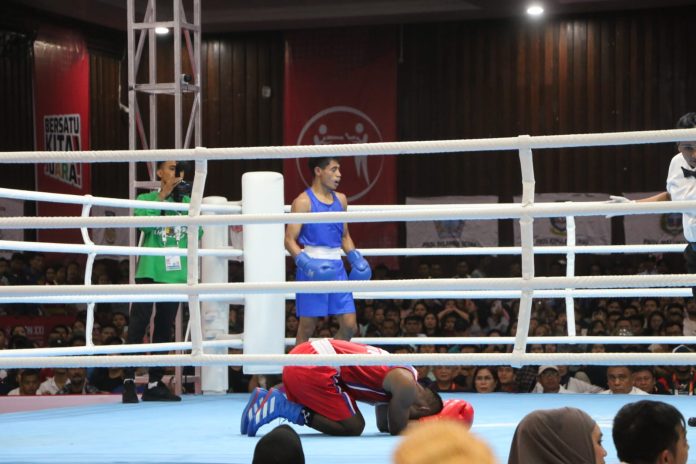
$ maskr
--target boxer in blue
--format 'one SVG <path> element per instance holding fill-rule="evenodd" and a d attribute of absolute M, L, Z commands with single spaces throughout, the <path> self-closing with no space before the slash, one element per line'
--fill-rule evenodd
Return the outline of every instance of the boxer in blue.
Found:
<path fill-rule="evenodd" d="M 296 281 L 357 280 L 371 280 L 371 270 L 369 264 L 356 249 L 346 223 L 324 223 L 322 224 L 289 224 L 286 229 L 285 246 L 297 264 Z M 357 331 L 355 308 L 352 293 L 338 293 L 320 294 L 298 293 L 296 297 L 296 306 L 299 323 L 296 339 L 297 345 L 306 341 L 314 334 L 319 317 L 336 316 L 340 327 L 334 338 L 348 341 Z M 341 180 L 340 165 L 336 157 L 309 158 L 309 166 L 314 175 L 312 185 L 303 192 L 293 201 L 291 211 L 300 213 L 315 212 L 346 211 L 348 203 L 346 196 L 336 191 Z M 347 275 L 341 256 L 341 249 L 345 252 L 351 265 L 351 273 Z"/>

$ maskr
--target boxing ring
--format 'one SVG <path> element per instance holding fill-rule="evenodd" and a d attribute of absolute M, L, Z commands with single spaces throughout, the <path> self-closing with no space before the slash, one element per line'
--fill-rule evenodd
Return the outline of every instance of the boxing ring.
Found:
<path fill-rule="evenodd" d="M 11 462 L 141 462 L 249 462 L 256 440 L 238 436 L 239 416 L 246 399 L 243 395 L 226 395 L 226 365 L 243 365 L 246 373 L 278 372 L 283 365 L 413 364 L 418 365 L 522 365 L 561 364 L 696 365 L 696 353 L 524 353 L 528 343 L 586 344 L 591 343 L 626 343 L 626 337 L 580 337 L 575 332 L 573 299 L 618 296 L 690 296 L 696 275 L 575 276 L 574 257 L 580 253 L 682 252 L 683 245 L 577 246 L 574 239 L 574 216 L 696 212 L 696 202 L 620 203 L 534 203 L 533 149 L 671 142 L 696 139 L 696 129 L 680 130 L 465 140 L 287 147 L 78 152 L 2 152 L 1 163 L 60 162 L 114 162 L 194 159 L 196 166 L 190 205 L 100 198 L 0 189 L 1 197 L 83 204 L 82 217 L 24 217 L 0 219 L 3 228 L 81 228 L 84 245 L 0 241 L 0 247 L 7 250 L 84 253 L 87 257 L 85 285 L 3 287 L 0 303 L 87 303 L 86 347 L 0 351 L 0 368 L 126 366 L 202 366 L 203 391 L 212 395 L 186 397 L 180 404 L 109 404 L 0 415 L 4 423 L 11 423 L 0 436 L 0 461 Z M 274 173 L 247 173 L 243 178 L 241 206 L 219 198 L 203 199 L 208 160 L 340 156 L 400 155 L 497 150 L 518 152 L 522 173 L 522 200 L 520 204 L 406 206 L 402 205 L 352 206 L 345 213 L 288 213 L 282 202 L 282 176 Z M 403 249 L 361 250 L 365 256 L 513 254 L 522 256 L 522 278 L 440 279 L 328 282 L 284 282 L 285 253 L 282 244 L 283 224 L 317 222 L 374 222 L 442 220 L 519 219 L 521 234 L 521 247 L 408 250 Z M 355 292 L 355 298 L 422 298 L 521 299 L 516 337 L 477 337 L 353 339 L 372 344 L 512 344 L 513 353 L 357 355 L 284 355 L 284 313 L 284 301 L 296 292 Z M 96 346 L 91 339 L 95 302 L 174 301 L 188 302 L 191 316 L 186 340 L 174 343 L 138 345 Z M 608 437 L 614 412 L 632 396 L 545 395 L 542 400 L 534 396 L 458 394 L 472 403 L 477 411 L 473 430 L 487 440 L 504 463 L 514 427 L 527 412 L 540 407 L 576 406 L 591 413 Z M 91 271 L 96 255 L 187 255 L 189 264 L 187 284 L 162 285 L 91 285 Z M 308 462 L 386 462 L 398 438 L 377 434 L 369 407 L 361 406 L 368 425 L 363 437 L 333 439 L 300 427 Z M 108 227 L 154 227 L 175 224 L 186 225 L 192 237 L 186 250 L 98 246 L 90 241 L 88 229 Z M 568 337 L 527 337 L 533 298 L 565 298 Z M 568 240 L 566 247 L 537 247 L 533 245 L 534 218 L 567 216 Z M 145 217 L 88 217 L 92 204 L 186 211 L 187 216 Z M 560 253 L 567 255 L 566 277 L 536 277 L 534 270 L 534 255 Z M 245 303 L 245 334 L 235 337 L 226 335 L 225 304 Z M 227 283 L 221 268 L 231 256 L 245 259 L 245 283 Z M 222 232 L 231 224 L 244 226 L 244 250 L 230 249 Z M 667 343 L 696 343 L 696 337 L 630 337 L 631 344 Z M 672 402 L 688 417 L 687 398 L 662 396 L 655 399 Z M 142 351 L 167 352 L 177 350 L 185 354 L 134 355 Z M 610 439 L 606 439 L 609 463 L 615 456 Z M 200 226 L 206 231 L 200 249 L 196 235 Z M 226 354 L 228 348 L 243 348 L 244 355 Z"/>
<path fill-rule="evenodd" d="M 0 414 L 3 432 L 0 436 L 0 462 L 21 464 L 116 463 L 161 464 L 174 462 L 196 464 L 250 464 L 257 440 L 281 422 L 275 421 L 261 429 L 259 437 L 253 438 L 239 435 L 239 418 L 247 399 L 247 395 L 233 394 L 224 396 L 184 396 L 183 401 L 175 405 L 162 403 L 142 403 L 138 405 L 107 404 L 21 413 Z M 629 395 L 551 395 L 527 394 L 521 397 L 513 394 L 493 393 L 489 394 L 444 394 L 444 398 L 466 399 L 476 407 L 476 419 L 471 430 L 490 445 L 501 464 L 506 463 L 510 445 L 516 425 L 526 414 L 536 409 L 572 406 L 585 410 L 596 420 L 604 435 L 604 446 L 608 452 L 607 464 L 619 463 L 611 438 L 612 418 L 621 406 L 637 399 Z M 357 462 L 368 464 L 387 464 L 400 438 L 376 432 L 371 407 L 361 403 L 360 408 L 366 419 L 366 429 L 361 437 L 333 437 L 322 435 L 307 427 L 292 426 L 300 434 L 307 464 L 353 464 Z M 695 409 L 692 398 L 681 396 L 661 396 L 654 398 L 672 404 L 685 414 Z M 691 443 L 696 437 L 690 427 L 686 434 Z"/>

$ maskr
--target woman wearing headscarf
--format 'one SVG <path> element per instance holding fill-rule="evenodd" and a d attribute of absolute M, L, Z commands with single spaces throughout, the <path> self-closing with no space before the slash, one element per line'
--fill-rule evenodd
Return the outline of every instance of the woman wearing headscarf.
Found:
<path fill-rule="evenodd" d="M 516 429 L 510 449 L 508 464 L 605 464 L 604 457 L 608 454 L 601 444 L 602 434 L 597 424 L 589 415 L 578 409 L 566 407 L 565 408 L 546 410 L 537 410 L 525 416 Z"/>

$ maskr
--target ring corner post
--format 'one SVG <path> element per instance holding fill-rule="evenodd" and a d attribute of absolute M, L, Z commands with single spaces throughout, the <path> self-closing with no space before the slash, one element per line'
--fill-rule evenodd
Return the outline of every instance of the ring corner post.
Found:
<path fill-rule="evenodd" d="M 201 320 L 203 340 L 216 340 L 219 335 L 227 335 L 229 330 L 229 304 L 224 301 L 203 301 L 201 305 Z M 203 365 L 201 369 L 201 389 L 204 394 L 225 394 L 228 388 L 228 370 L 226 365 Z M 201 258 L 201 280 L 205 283 L 228 283 L 228 270 L 227 257 L 205 256 Z M 205 226 L 201 240 L 203 249 L 220 249 L 228 246 L 228 228 L 224 225 L 219 226 Z M 212 196 L 203 198 L 203 203 L 216 205 L 227 204 L 227 199 L 219 196 Z M 206 348 L 206 354 L 227 354 L 227 348 Z"/>
<path fill-rule="evenodd" d="M 244 338 L 243 351 L 245 355 L 268 354 L 280 355 L 285 353 L 285 298 L 283 294 L 245 294 Z M 245 283 L 272 282 L 285 282 L 285 272 L 284 223 L 273 224 L 244 224 L 243 229 L 244 257 L 244 279 Z M 275 172 L 250 172 L 242 175 L 242 214 L 284 214 L 284 184 L 282 175 Z M 262 366 L 244 366 L 243 370 L 245 374 L 273 374 L 282 372 L 282 366 Z"/>

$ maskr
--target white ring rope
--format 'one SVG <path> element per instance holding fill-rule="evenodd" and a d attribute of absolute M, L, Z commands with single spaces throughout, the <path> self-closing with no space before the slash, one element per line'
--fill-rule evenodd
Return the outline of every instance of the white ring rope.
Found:
<path fill-rule="evenodd" d="M 522 247 L 468 247 L 456 248 L 448 247 L 434 248 L 388 248 L 372 249 L 360 248 L 360 252 L 365 256 L 463 256 L 488 255 L 520 255 Z M 682 253 L 688 243 L 680 244 L 646 244 L 624 245 L 590 245 L 568 246 L 537 246 L 533 247 L 534 254 L 566 254 L 570 252 L 577 254 L 609 254 L 613 253 L 620 254 L 657 252 L 662 253 Z"/>
<path fill-rule="evenodd" d="M 122 246 L 96 245 L 41 242 L 28 242 L 0 240 L 0 249 L 9 250 L 43 252 L 52 252 L 81 253 L 86 254 L 93 253 L 101 255 L 164 256 L 187 256 L 187 250 L 175 248 L 136 247 Z M 231 248 L 210 248 L 208 249 L 200 249 L 198 252 L 199 256 L 213 256 L 231 258 L 243 256 L 243 250 Z"/>
<path fill-rule="evenodd" d="M 112 354 L 127 353 L 182 351 L 190 351 L 192 347 L 192 342 L 169 342 L 125 345 L 102 345 L 67 347 L 0 350 L 0 358 L 48 357 L 63 356 Z M 634 336 L 630 337 L 614 336 L 548 336 L 544 337 L 528 337 L 528 344 L 537 344 L 578 345 L 587 346 L 595 344 L 615 345 L 686 344 L 696 344 L 696 336 Z M 350 341 L 377 346 L 392 345 L 398 346 L 411 345 L 511 345 L 515 343 L 515 337 L 356 337 Z M 202 341 L 202 348 L 226 348 L 243 349 L 244 334 L 235 334 L 222 339 Z M 284 342 L 287 347 L 294 346 L 296 341 L 294 338 L 286 338 Z"/>
<path fill-rule="evenodd" d="M 397 142 L 386 142 L 361 144 L 255 147 L 174 149 L 138 150 L 68 151 L 43 152 L 29 151 L 6 152 L 0 155 L 0 163 L 91 162 L 137 162 L 166 160 L 183 161 L 193 159 L 222 160 L 277 159 L 331 156 L 365 156 L 407 154 L 426 154 L 464 152 L 510 150 L 518 150 L 523 148 L 540 149 L 639 144 L 675 142 L 696 139 L 696 129 L 674 129 L 667 130 L 590 134 L 577 134 L 546 136 L 532 136 L 524 135 L 517 137 L 457 140 Z"/>
<path fill-rule="evenodd" d="M 94 228 L 158 227 L 175 225 L 200 226 L 262 224 L 275 224 L 279 223 L 294 224 L 310 223 L 420 221 L 470 219 L 518 219 L 524 216 L 536 218 L 567 216 L 630 215 L 684 212 L 696 213 L 696 201 L 671 201 L 667 202 L 615 203 L 593 202 L 556 203 L 537 203 L 533 205 L 508 204 L 484 205 L 479 209 L 451 207 L 409 212 L 395 211 L 380 211 L 272 214 L 226 215 L 186 216 L 131 216 L 91 217 L 87 220 L 81 217 L 7 217 L 0 219 L 0 225 L 5 229 L 19 229 L 34 228 L 38 229 L 87 227 Z"/>
<path fill-rule="evenodd" d="M 108 197 L 94 197 L 90 195 L 80 195 L 64 194 L 3 188 L 0 188 L 0 198 L 48 202 L 102 206 L 143 209 L 153 209 L 188 212 L 190 204 L 174 202 L 166 202 L 120 199 Z M 235 202 L 228 202 L 231 203 L 227 205 L 211 204 L 204 204 L 201 208 L 202 212 L 216 213 L 241 214 L 241 206 Z"/>
<path fill-rule="evenodd" d="M 94 197 L 90 195 L 78 195 L 13 189 L 0 187 L 0 198 L 73 204 L 89 204 L 101 206 L 132 208 L 145 208 L 188 212 L 190 204 L 186 203 L 166 202 L 122 199 L 107 197 Z M 478 209 L 481 205 L 473 204 L 423 204 L 419 205 L 348 205 L 348 211 L 409 211 L 439 208 Z M 237 214 L 241 214 L 241 201 L 228 201 L 228 205 L 214 204 L 204 204 L 200 207 L 202 212 Z M 284 212 L 290 213 L 292 205 L 284 205 Z M 154 183 L 157 185 L 150 187 L 155 189 L 159 187 L 159 183 Z"/>
<path fill-rule="evenodd" d="M 67 204 L 89 204 L 101 206 L 132 208 L 143 208 L 182 211 L 188 211 L 190 204 L 186 203 L 167 202 L 120 199 L 108 197 L 94 197 L 90 195 L 80 195 L 33 191 L 5 188 L 0 187 L 0 198 L 5 198 L 23 200 L 66 203 Z M 348 205 L 348 211 L 370 211 L 401 210 L 405 211 L 452 207 L 476 209 L 481 206 L 474 204 L 424 204 L 420 205 Z M 201 212 L 227 213 L 232 214 L 241 214 L 241 201 L 228 201 L 227 205 L 215 204 L 202 204 Z M 284 205 L 284 211 L 288 214 L 291 210 L 291 205 Z M 159 182 L 154 182 L 152 189 L 159 188 Z"/>
<path fill-rule="evenodd" d="M 98 303 L 117 302 L 139 302 L 152 303 L 153 301 L 160 302 L 188 302 L 188 295 L 184 294 L 156 293 L 144 294 L 130 295 L 126 294 L 118 295 L 107 294 L 103 295 L 85 294 L 78 294 L 55 296 L 39 297 L 34 295 L 22 297 L 14 297 L 0 296 L 0 304 L 17 303 L 63 304 L 84 304 L 92 302 Z M 215 301 L 226 302 L 230 304 L 245 304 L 244 296 L 240 295 L 218 294 L 205 294 L 200 296 L 200 301 Z M 288 294 L 288 298 L 294 298 L 294 294 Z"/>
<path fill-rule="evenodd" d="M 543 344 L 583 345 L 602 344 L 612 345 L 655 344 L 696 344 L 696 336 L 590 336 L 533 336 L 527 338 L 528 344 Z M 357 342 L 372 345 L 513 345 L 516 337 L 482 337 L 363 337 L 351 339 Z M 287 338 L 285 343 L 292 347 L 295 343 L 295 339 Z M 234 344 L 230 347 L 242 346 Z"/>
<path fill-rule="evenodd" d="M 696 274 L 670 274 L 668 275 L 613 275 L 573 277 L 537 277 L 533 279 L 511 278 L 441 279 L 383 280 L 373 281 L 324 281 L 229 283 L 171 284 L 127 285 L 100 285 L 87 287 L 76 285 L 48 286 L 4 286 L 2 297 L 67 297 L 78 294 L 91 297 L 110 295 L 148 295 L 169 293 L 173 295 L 203 295 L 215 293 L 222 295 L 261 294 L 284 294 L 292 292 L 311 293 L 339 293 L 355 291 L 371 291 L 400 292 L 406 289 L 416 291 L 509 290 L 533 291 L 538 290 L 595 289 L 658 287 L 696 287 Z"/>
<path fill-rule="evenodd" d="M 93 302 L 97 303 L 114 302 L 150 302 L 154 301 L 169 302 L 188 302 L 188 295 L 184 294 L 157 293 L 141 294 L 122 294 L 116 295 L 109 293 L 104 295 L 84 294 L 77 294 L 50 296 L 8 296 L 0 295 L 0 304 L 17 303 L 31 303 L 52 304 L 71 303 L 76 304 Z M 668 288 L 647 288 L 594 289 L 578 289 L 540 290 L 534 292 L 534 298 L 540 299 L 573 297 L 578 298 L 644 297 L 692 297 L 691 289 L 686 287 Z M 432 298 L 479 299 L 520 299 L 521 290 L 453 291 L 423 291 L 363 292 L 354 292 L 354 299 L 401 299 L 412 300 Z M 211 293 L 200 295 L 200 301 L 219 301 L 231 304 L 245 304 L 245 294 Z M 284 299 L 295 299 L 296 294 L 292 292 L 283 294 Z"/>
<path fill-rule="evenodd" d="M 150 254 L 149 250 L 134 250 L 130 247 L 96 247 L 89 238 L 86 228 L 188 225 L 191 239 L 186 253 L 190 263 L 186 284 L 137 286 L 131 285 L 90 286 L 86 276 L 85 286 L 40 287 L 32 286 L 5 287 L 0 301 L 24 302 L 61 298 L 63 303 L 72 298 L 87 299 L 90 314 L 95 302 L 146 299 L 151 302 L 155 296 L 190 302 L 192 314 L 192 342 L 182 349 L 191 349 L 191 355 L 118 356 L 98 357 L 92 344 L 78 349 L 88 357 L 59 356 L 50 358 L 28 355 L 2 360 L 2 367 L 56 366 L 193 365 L 235 364 L 254 365 L 330 365 L 403 363 L 420 364 L 542 364 L 546 363 L 585 364 L 590 362 L 604 364 L 675 364 L 676 355 L 659 353 L 547 354 L 524 354 L 524 348 L 533 338 L 526 337 L 532 299 L 547 294 L 561 294 L 568 298 L 611 293 L 618 296 L 650 290 L 654 287 L 690 287 L 696 285 L 696 275 L 643 276 L 599 276 L 569 277 L 535 277 L 533 257 L 537 253 L 564 250 L 571 256 L 579 252 L 597 253 L 602 247 L 576 247 L 571 239 L 566 247 L 533 247 L 532 219 L 544 217 L 610 215 L 679 212 L 696 212 L 696 201 L 618 204 L 599 202 L 534 204 L 534 173 L 531 149 L 672 142 L 696 138 L 696 129 L 532 137 L 526 135 L 512 138 L 340 145 L 216 149 L 76 152 L 17 152 L 0 154 L 0 163 L 141 161 L 164 159 L 181 160 L 196 159 L 191 205 L 74 196 L 0 189 L 0 196 L 83 204 L 83 217 L 1 218 L 0 225 L 5 229 L 81 228 L 85 244 L 74 249 L 88 254 L 88 270 L 98 252 L 105 254 L 118 248 L 137 254 Z M 197 228 L 205 225 L 413 221 L 455 219 L 521 219 L 522 247 L 508 247 L 509 252 L 522 254 L 522 278 L 400 280 L 364 282 L 264 282 L 249 284 L 198 284 L 198 258 L 205 253 L 198 250 Z M 213 343 L 242 343 L 238 340 L 201 341 L 199 302 L 214 298 L 231 300 L 254 294 L 290 294 L 294 291 L 329 293 L 351 291 L 378 292 L 402 297 L 404 287 L 412 294 L 448 294 L 493 295 L 513 294 L 521 298 L 517 337 L 486 338 L 485 343 L 514 344 L 513 354 L 459 354 L 368 356 L 205 355 L 202 350 Z M 201 205 L 208 160 L 227 159 L 284 158 L 458 152 L 518 149 L 522 169 L 523 199 L 521 204 L 465 205 L 416 205 L 400 208 L 378 206 L 355 208 L 343 213 L 267 214 L 224 214 L 200 216 L 202 211 L 217 213 L 239 213 L 239 205 Z M 87 217 L 91 204 L 187 211 L 189 216 L 147 217 Z M 605 338 L 574 337 L 572 333 L 560 343 L 587 343 Z M 114 346 L 114 352 L 147 350 L 147 345 Z M 678 356 L 679 364 L 695 364 L 696 354 Z M 659 292 L 688 293 L 690 288 L 658 288 Z M 623 247 L 640 252 L 660 245 L 633 245 Z M 642 338 L 619 337 L 621 345 L 638 343 Z M 228 257 L 233 250 L 213 249 L 205 251 L 211 256 L 221 252 Z M 671 245 L 670 251 L 682 251 L 683 245 Z M 680 337 L 677 342 L 686 342 L 691 337 Z M 550 343 L 551 337 L 545 337 L 544 343 Z M 605 252 L 615 252 L 613 245 Z"/>
<path fill-rule="evenodd" d="M 86 254 L 93 252 L 100 255 L 164 256 L 187 255 L 187 250 L 170 248 L 137 247 L 102 245 L 92 245 L 45 242 L 31 242 L 0 240 L 0 249 L 22 251 L 80 253 Z M 465 248 L 397 248 L 359 249 L 364 256 L 461 256 L 484 255 L 519 255 L 522 247 L 467 247 Z M 654 252 L 665 253 L 682 253 L 687 243 L 681 244 L 654 244 L 620 245 L 554 246 L 537 246 L 533 248 L 535 254 L 566 254 L 572 251 L 577 254 L 605 254 L 614 253 L 621 254 Z M 203 248 L 199 250 L 199 256 L 210 256 L 234 258 L 243 256 L 243 250 L 231 248 Z"/>
<path fill-rule="evenodd" d="M 0 358 L 0 368 L 39 367 L 113 367 L 136 366 L 167 366 L 254 365 L 258 366 L 299 365 L 311 366 L 318 365 L 336 366 L 359 365 L 509 365 L 517 367 L 523 365 L 585 365 L 589 364 L 610 365 L 696 365 L 696 353 L 527 353 L 521 356 L 510 353 L 440 353 L 436 354 L 345 355 L 216 355 L 210 354 L 194 355 L 149 355 L 73 356 Z"/>

